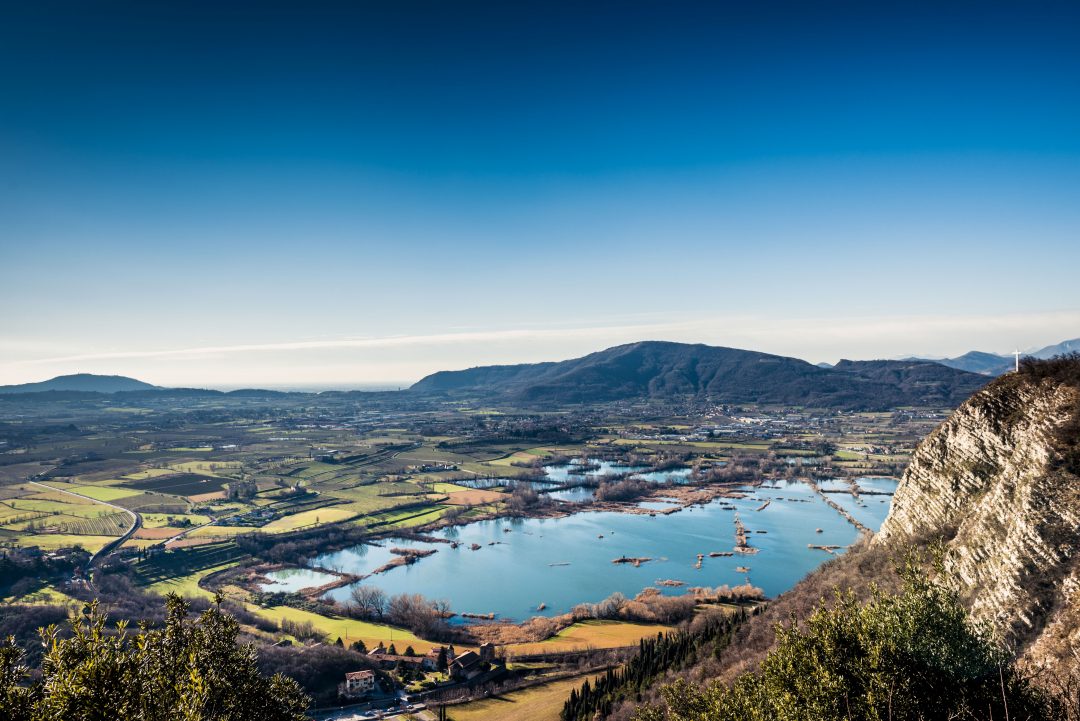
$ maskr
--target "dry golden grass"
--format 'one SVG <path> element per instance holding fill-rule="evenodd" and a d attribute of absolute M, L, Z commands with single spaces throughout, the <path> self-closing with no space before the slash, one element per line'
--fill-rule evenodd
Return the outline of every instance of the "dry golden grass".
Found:
<path fill-rule="evenodd" d="M 600 675 L 573 677 L 518 691 L 448 708 L 448 717 L 454 721 L 490 721 L 496 719 L 500 721 L 557 721 L 566 699 L 572 690 L 580 687 L 586 679 L 593 681 Z"/>
<path fill-rule="evenodd" d="M 495 491 L 479 490 L 464 490 L 450 493 L 444 503 L 448 505 L 458 505 L 473 506 L 499 502 L 508 498 L 507 494 L 500 493 Z"/>
<path fill-rule="evenodd" d="M 564 629 L 551 638 L 540 642 L 511 644 L 504 647 L 509 656 L 581 650 L 592 648 L 612 648 L 635 645 L 643 638 L 655 637 L 657 633 L 665 633 L 673 630 L 671 626 L 613 621 L 590 620 L 576 623 Z"/>

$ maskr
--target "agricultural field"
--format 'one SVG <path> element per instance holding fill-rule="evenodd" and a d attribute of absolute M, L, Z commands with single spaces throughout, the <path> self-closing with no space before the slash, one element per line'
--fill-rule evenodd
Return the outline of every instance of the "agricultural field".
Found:
<path fill-rule="evenodd" d="M 133 496 L 139 495 L 139 491 L 128 488 L 105 485 L 89 485 L 63 484 L 53 481 L 47 484 L 56 489 L 86 497 L 91 499 L 108 503 Z"/>
<path fill-rule="evenodd" d="M 566 678 L 508 693 L 460 705 L 448 707 L 448 718 L 454 721 L 489 721 L 494 718 L 503 721 L 558 721 L 565 702 L 571 691 L 578 688 L 587 680 L 594 681 L 602 675 L 594 674 Z"/>
<path fill-rule="evenodd" d="M 540 642 L 507 645 L 505 649 L 508 656 L 523 655 L 621 647 L 635 645 L 643 638 L 654 637 L 659 633 L 664 633 L 674 630 L 670 627 L 656 624 L 642 624 L 617 621 L 590 620 L 575 623 L 550 638 Z"/>
<path fill-rule="evenodd" d="M 366 517 L 362 521 L 367 528 L 383 530 L 417 527 L 437 520 L 448 510 L 441 506 L 425 506 L 427 507 L 400 509 L 372 514 Z"/>
<path fill-rule="evenodd" d="M 159 475 L 144 480 L 128 481 L 126 487 L 144 491 L 149 491 L 164 494 L 189 497 L 222 491 L 229 479 L 219 477 L 204 473 L 179 473 L 174 475 Z"/>
<path fill-rule="evenodd" d="M 193 572 L 187 575 L 171 577 L 149 584 L 146 589 L 160 594 L 175 593 L 184 597 L 201 597 L 212 601 L 214 594 L 199 585 L 200 581 L 208 575 L 237 566 L 241 561 L 233 561 Z"/>
<path fill-rule="evenodd" d="M 325 507 L 295 513 L 273 521 L 261 528 L 263 533 L 282 533 L 323 524 L 336 523 L 353 519 L 359 515 L 357 511 L 348 508 L 332 507 Z"/>
<path fill-rule="evenodd" d="M 127 530 L 131 524 L 131 515 L 96 501 L 87 494 L 73 488 L 80 496 L 49 489 L 45 485 L 19 484 L 4 487 L 4 498 L 0 500 L 0 541 L 26 547 L 37 546 L 45 550 L 54 550 L 78 545 L 91 552 L 96 551 Z"/>
<path fill-rule="evenodd" d="M 62 549 L 80 547 L 92 553 L 96 552 L 109 543 L 116 540 L 115 536 L 80 535 L 53 533 L 43 533 L 41 534 L 21 534 L 8 539 L 9 543 L 18 546 L 39 548 L 43 551 L 53 551 Z"/>
<path fill-rule="evenodd" d="M 175 592 L 184 595 L 208 597 L 212 595 L 199 586 L 199 581 L 208 575 L 232 567 L 245 559 L 246 555 L 230 542 L 209 544 L 157 553 L 132 565 L 132 578 L 138 585 L 159 593 Z"/>
<path fill-rule="evenodd" d="M 73 610 L 81 607 L 83 602 L 49 585 L 45 585 L 29 593 L 19 596 L 12 595 L 5 597 L 0 596 L 0 602 L 7 603 L 15 603 L 33 605 L 56 605 L 65 606 Z"/>
<path fill-rule="evenodd" d="M 277 623 L 284 619 L 297 623 L 310 623 L 318 630 L 324 634 L 329 643 L 340 637 L 346 645 L 357 640 L 363 640 L 367 647 L 374 648 L 381 642 L 387 645 L 394 643 L 401 652 L 408 646 L 412 646 L 416 653 L 422 654 L 438 645 L 422 639 L 406 630 L 387 625 L 336 616 L 326 616 L 286 606 L 279 606 L 264 608 L 250 603 L 248 609 L 261 616 Z"/>
<path fill-rule="evenodd" d="M 210 522 L 211 518 L 209 516 L 196 514 L 175 514 L 153 513 L 143 513 L 143 524 L 144 528 L 151 528 L 168 527 L 181 528 L 201 525 Z"/>
<path fill-rule="evenodd" d="M 192 539 L 197 538 L 226 539 L 238 535 L 255 532 L 256 529 L 248 526 L 237 526 L 219 525 L 215 524 L 195 529 L 186 534 L 186 538 Z M 172 535 L 177 535 L 179 531 L 177 533 Z"/>

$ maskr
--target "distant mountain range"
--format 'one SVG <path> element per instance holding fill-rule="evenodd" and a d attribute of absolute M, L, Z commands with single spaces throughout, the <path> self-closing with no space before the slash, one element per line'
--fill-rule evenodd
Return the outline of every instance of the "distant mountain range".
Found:
<path fill-rule="evenodd" d="M 986 377 L 923 360 L 891 361 L 841 361 L 832 368 L 823 368 L 798 359 L 738 349 L 655 341 L 648 341 L 614 347 L 576 359 L 558 362 L 485 367 L 433 373 L 411 386 L 412 393 L 491 397 L 511 402 L 535 403 L 540 402 L 584 403 L 642 399 L 669 399 L 692 396 L 725 403 L 766 403 L 838 408 L 881 409 L 909 405 L 951 406 L 959 404 L 986 382 Z"/>
<path fill-rule="evenodd" d="M 123 376 L 85 374 L 62 375 L 42 382 L 0 386 L 0 393 L 6 394 L 57 391 L 68 391 L 109 393 L 150 390 L 158 390 L 158 387 L 135 379 Z"/>
<path fill-rule="evenodd" d="M 933 359 L 912 358 L 907 360 L 929 360 L 953 368 L 991 376 L 1001 375 L 1013 369 L 1015 362 L 1014 356 L 977 351 L 971 351 L 955 358 Z M 1080 352 L 1080 338 L 1051 345 L 1030 353 L 1023 353 L 1022 355 L 1041 359 L 1045 359 L 1071 352 Z"/>
<path fill-rule="evenodd" d="M 408 392 L 420 396 L 482 397 L 513 403 L 582 403 L 694 397 L 722 403 L 761 403 L 849 409 L 885 409 L 908 405 L 945 407 L 959 405 L 990 378 L 1013 368 L 1013 357 L 974 351 L 957 358 L 860 361 L 841 360 L 835 366 L 810 364 L 804 360 L 739 349 L 658 341 L 647 341 L 618 346 L 567 361 L 483 367 L 433 373 L 413 385 Z M 211 390 L 162 388 L 128 377 L 80 374 L 57 377 L 47 381 L 0 387 L 0 394 L 24 394 L 50 392 L 53 398 L 65 393 L 74 399 L 81 393 L 170 394 L 178 395 L 283 396 L 292 394 L 277 391 L 243 390 L 226 393 Z M 1080 338 L 1045 347 L 1029 355 L 1043 359 L 1080 349 Z"/>

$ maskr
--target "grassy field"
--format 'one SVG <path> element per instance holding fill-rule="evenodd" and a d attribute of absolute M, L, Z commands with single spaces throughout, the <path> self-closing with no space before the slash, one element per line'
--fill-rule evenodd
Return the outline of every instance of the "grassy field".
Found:
<path fill-rule="evenodd" d="M 448 509 L 442 505 L 425 508 L 412 508 L 375 514 L 363 519 L 364 523 L 369 527 L 382 529 L 391 528 L 411 528 L 438 520 Z"/>
<path fill-rule="evenodd" d="M 522 463 L 531 464 L 540 456 L 545 455 L 545 449 L 538 448 L 513 453 L 501 458 L 493 459 L 487 463 L 492 466 L 510 466 L 514 463 Z"/>
<path fill-rule="evenodd" d="M 496 503 L 504 501 L 508 498 L 507 494 L 492 490 L 482 490 L 476 489 L 453 492 L 449 494 L 445 502 L 447 505 L 468 506 L 476 506 L 484 504 Z"/>
<path fill-rule="evenodd" d="M 213 600 L 213 594 L 199 586 L 199 580 L 211 574 L 237 565 L 240 561 L 232 561 L 200 570 L 189 574 L 166 579 L 152 583 L 148 586 L 148 590 L 161 594 L 172 593 L 187 597 L 200 597 Z"/>
<path fill-rule="evenodd" d="M 432 484 L 432 491 L 436 493 L 444 493 L 446 494 L 471 490 L 468 487 L 459 485 L 452 483 L 438 482 Z"/>
<path fill-rule="evenodd" d="M 194 530 L 187 534 L 187 537 L 194 538 L 226 538 L 247 533 L 257 532 L 260 529 L 244 526 L 223 526 L 213 525 Z M 177 534 L 181 531 L 177 529 Z"/>
<path fill-rule="evenodd" d="M 160 593 L 176 592 L 182 595 L 206 596 L 210 595 L 198 587 L 198 581 L 210 573 L 229 567 L 248 557 L 234 545 L 228 542 L 210 544 L 157 554 L 132 566 L 137 583 Z"/>
<path fill-rule="evenodd" d="M 126 488 L 102 485 L 84 485 L 62 486 L 56 485 L 55 487 L 74 493 L 82 495 L 95 500 L 107 502 L 112 502 L 116 500 L 133 496 L 140 495 L 140 491 Z"/>
<path fill-rule="evenodd" d="M 108 543 L 116 540 L 116 536 L 78 535 L 72 535 L 48 533 L 44 534 L 31 534 L 21 535 L 14 539 L 15 545 L 27 547 L 36 546 L 44 550 L 54 550 L 72 547 L 77 545 L 91 552 L 96 552 Z"/>
<path fill-rule="evenodd" d="M 592 675 L 569 678 L 461 705 L 448 707 L 448 717 L 454 721 L 488 721 L 495 719 L 502 721 L 558 721 L 564 703 L 571 691 L 580 687 L 587 679 L 593 681 L 600 675 Z"/>
<path fill-rule="evenodd" d="M 114 509 L 86 500 L 60 494 L 40 494 L 42 495 L 9 500 L 0 504 L 0 513 L 5 519 L 27 514 L 60 514 L 70 516 L 91 517 L 112 513 Z"/>
<path fill-rule="evenodd" d="M 415 502 L 422 499 L 426 489 L 411 483 L 385 483 L 358 485 L 345 488 L 332 488 L 334 482 L 326 485 L 332 489 L 323 491 L 328 496 L 344 500 L 349 502 L 347 507 L 359 514 L 373 513 L 401 505 Z"/>
<path fill-rule="evenodd" d="M 15 603 L 33 605 L 63 605 L 75 608 L 82 606 L 83 602 L 64 593 L 50 586 L 46 586 L 18 598 L 11 596 L 2 599 L 4 603 Z"/>
<path fill-rule="evenodd" d="M 155 468 L 150 468 L 127 474 L 121 480 L 143 480 L 154 477 L 164 475 L 169 475 L 175 472 L 171 469 Z"/>
<path fill-rule="evenodd" d="M 186 519 L 193 525 L 201 525 L 210 521 L 210 516 L 191 514 L 168 514 L 148 513 L 143 515 L 143 526 L 146 528 L 159 528 L 169 526 L 169 518 L 173 518 L 173 523 L 181 522 Z"/>
<path fill-rule="evenodd" d="M 541 642 L 508 645 L 504 648 L 509 656 L 587 649 L 592 648 L 612 648 L 637 644 L 641 638 L 655 637 L 657 633 L 671 632 L 672 627 L 661 625 L 632 623 L 616 621 L 591 620 L 573 624 L 554 636 Z"/>
<path fill-rule="evenodd" d="M 419 654 L 425 653 L 436 644 L 423 640 L 405 629 L 336 616 L 325 616 L 286 606 L 280 606 L 265 608 L 249 604 L 249 610 L 277 622 L 286 619 L 298 623 L 310 622 L 332 642 L 339 636 L 346 645 L 356 640 L 363 640 L 367 648 L 373 648 L 381 642 L 388 646 L 393 642 L 400 654 L 410 645 Z"/>
<path fill-rule="evenodd" d="M 347 508 L 323 507 L 285 516 L 270 522 L 261 529 L 264 533 L 282 533 L 306 527 L 350 520 L 358 515 L 357 511 Z"/>
<path fill-rule="evenodd" d="M 26 484 L 5 487 L 5 498 L 0 501 L 0 532 L 9 542 L 22 546 L 37 546 L 46 550 L 54 550 L 79 544 L 93 553 L 130 527 L 131 516 L 99 502 Z M 83 486 L 63 484 L 77 493 L 101 491 L 103 496 L 116 496 L 115 490 L 105 486 Z M 120 496 L 133 493 L 118 488 Z"/>

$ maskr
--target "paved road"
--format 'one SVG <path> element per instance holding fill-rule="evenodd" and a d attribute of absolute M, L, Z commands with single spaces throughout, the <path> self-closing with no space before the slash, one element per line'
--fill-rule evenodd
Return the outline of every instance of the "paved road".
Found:
<path fill-rule="evenodd" d="M 166 548 L 170 544 L 183 538 L 194 531 L 216 524 L 218 519 L 213 519 L 206 523 L 188 528 L 175 535 L 161 541 L 161 542 Z"/>
<path fill-rule="evenodd" d="M 415 719 L 419 721 L 433 721 L 436 715 L 422 703 L 414 705 L 408 709 L 398 708 L 392 711 L 384 706 L 380 708 L 373 704 L 363 704 L 336 711 L 317 713 L 315 717 L 322 721 L 366 721 L 378 719 L 382 721 L 405 721 L 409 719 Z"/>
<path fill-rule="evenodd" d="M 123 535 L 105 545 L 92 556 L 88 568 L 92 569 L 113 551 L 134 535 L 137 530 L 142 527 L 143 517 L 136 511 L 111 503 L 92 498 L 85 495 L 43 484 L 36 481 L 28 481 L 28 483 L 49 491 L 55 491 L 99 504 L 127 513 L 132 517 L 132 525 Z"/>

